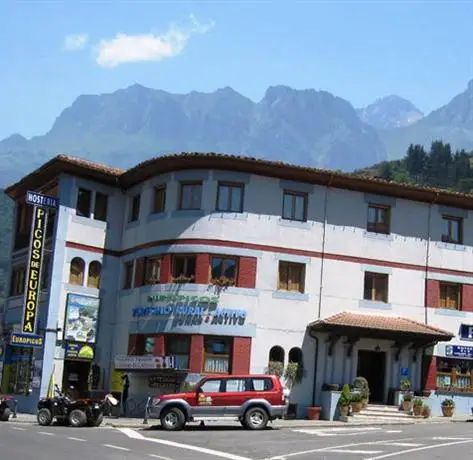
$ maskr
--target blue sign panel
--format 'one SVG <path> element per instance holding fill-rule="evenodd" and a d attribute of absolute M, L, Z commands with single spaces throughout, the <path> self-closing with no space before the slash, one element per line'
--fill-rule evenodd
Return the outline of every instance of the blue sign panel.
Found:
<path fill-rule="evenodd" d="M 473 347 L 469 346 L 449 345 L 448 344 L 445 348 L 445 355 L 447 356 L 473 359 Z"/>
<path fill-rule="evenodd" d="M 38 349 L 42 348 L 44 343 L 44 339 L 41 335 L 28 334 L 16 333 L 12 333 L 10 339 L 10 345 L 17 347 L 29 348 L 33 348 Z"/>
<path fill-rule="evenodd" d="M 400 369 L 400 373 L 401 377 L 408 377 L 409 375 L 409 369 L 404 367 Z"/>
<path fill-rule="evenodd" d="M 460 338 L 463 340 L 472 340 L 473 342 L 473 326 L 471 325 L 461 324 L 460 329 Z"/>
<path fill-rule="evenodd" d="M 27 204 L 35 206 L 57 209 L 59 208 L 59 201 L 57 197 L 48 196 L 35 192 L 31 191 L 27 191 L 25 200 Z"/>

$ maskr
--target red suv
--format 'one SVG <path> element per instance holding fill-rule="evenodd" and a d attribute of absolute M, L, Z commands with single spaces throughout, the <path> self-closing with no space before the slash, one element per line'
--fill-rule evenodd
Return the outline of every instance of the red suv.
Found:
<path fill-rule="evenodd" d="M 283 418 L 287 411 L 288 401 L 283 387 L 278 377 L 269 375 L 232 375 L 230 376 L 209 376 L 200 380 L 192 391 L 184 393 L 162 395 L 153 399 L 147 409 L 149 417 L 159 419 L 164 429 L 174 431 L 183 429 L 186 423 L 205 419 L 220 418 L 237 419 L 246 429 L 259 430 L 264 429 L 270 421 Z"/>

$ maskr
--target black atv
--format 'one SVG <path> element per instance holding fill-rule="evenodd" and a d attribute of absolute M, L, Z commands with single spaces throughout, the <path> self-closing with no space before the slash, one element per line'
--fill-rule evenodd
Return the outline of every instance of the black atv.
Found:
<path fill-rule="evenodd" d="M 108 404 L 115 405 L 119 402 L 110 395 L 106 395 L 103 400 L 94 400 L 89 398 L 79 399 L 74 399 L 69 395 L 62 393 L 56 385 L 55 390 L 57 395 L 53 398 L 43 398 L 38 403 L 37 422 L 42 426 L 48 426 L 52 424 L 54 420 L 60 425 L 68 425 L 72 427 L 84 427 L 82 426 L 96 427 L 100 426 L 103 421 L 105 408 Z M 73 386 L 69 390 L 74 391 Z"/>
<path fill-rule="evenodd" d="M 0 394 L 0 420 L 1 422 L 5 422 L 9 421 L 9 419 L 13 412 L 10 406 L 11 403 L 13 403 L 13 398 L 10 397 L 2 394 Z"/>

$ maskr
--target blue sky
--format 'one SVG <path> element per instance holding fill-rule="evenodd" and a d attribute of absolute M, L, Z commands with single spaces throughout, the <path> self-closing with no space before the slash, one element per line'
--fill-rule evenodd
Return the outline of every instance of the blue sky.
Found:
<path fill-rule="evenodd" d="M 426 112 L 448 102 L 452 97 L 465 89 L 468 81 L 473 78 L 473 2 L 355 1 L 308 2 L 284 1 L 195 2 L 169 1 L 26 1 L 0 0 L 0 139 L 16 132 L 28 137 L 46 132 L 62 110 L 71 104 L 78 95 L 110 92 L 136 83 L 173 92 L 210 91 L 228 85 L 254 100 L 260 100 L 269 85 L 284 84 L 297 88 L 324 89 L 348 100 L 355 106 L 366 105 L 382 95 L 395 94 L 408 98 Z"/>

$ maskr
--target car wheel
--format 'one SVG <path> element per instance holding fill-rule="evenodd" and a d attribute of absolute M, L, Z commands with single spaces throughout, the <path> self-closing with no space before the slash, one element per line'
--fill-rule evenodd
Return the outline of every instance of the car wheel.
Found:
<path fill-rule="evenodd" d="M 101 425 L 104 419 L 104 417 L 103 413 L 100 413 L 94 418 L 89 419 L 88 424 L 91 427 L 97 427 Z"/>
<path fill-rule="evenodd" d="M 164 411 L 160 418 L 161 424 L 164 429 L 168 431 L 177 431 L 183 429 L 185 425 L 186 421 L 185 416 L 182 410 L 178 408 L 172 408 Z"/>
<path fill-rule="evenodd" d="M 10 417 L 12 412 L 11 411 L 9 408 L 5 408 L 3 412 L 0 417 L 0 421 L 5 422 L 7 422 L 8 421 Z"/>
<path fill-rule="evenodd" d="M 255 407 L 247 410 L 245 414 L 244 421 L 244 427 L 248 429 L 255 430 L 261 430 L 266 428 L 270 419 L 266 410 L 260 407 Z"/>
<path fill-rule="evenodd" d="M 46 408 L 41 408 L 43 409 L 40 409 L 37 415 L 37 420 L 39 425 L 42 426 L 48 426 L 52 424 L 53 418 L 52 414 L 50 410 Z"/>
<path fill-rule="evenodd" d="M 77 409 L 71 411 L 68 418 L 69 424 L 72 427 L 76 428 L 85 426 L 87 423 L 87 417 L 84 411 Z"/>

